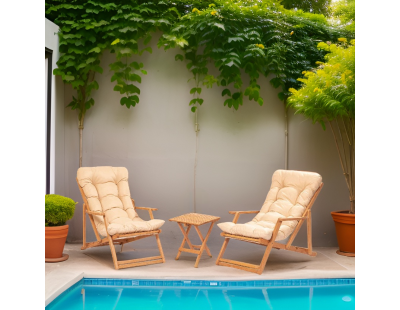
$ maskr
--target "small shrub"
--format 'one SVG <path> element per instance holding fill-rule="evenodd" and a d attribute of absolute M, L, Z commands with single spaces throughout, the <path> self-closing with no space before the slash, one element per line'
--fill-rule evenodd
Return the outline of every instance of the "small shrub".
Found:
<path fill-rule="evenodd" d="M 74 214 L 76 202 L 69 198 L 62 196 L 53 194 L 45 195 L 45 226 L 58 226 L 65 225 L 66 221 L 72 218 Z"/>

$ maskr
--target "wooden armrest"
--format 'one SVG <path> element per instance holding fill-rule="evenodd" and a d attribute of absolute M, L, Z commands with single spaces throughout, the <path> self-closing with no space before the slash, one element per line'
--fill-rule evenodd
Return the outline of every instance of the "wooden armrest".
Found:
<path fill-rule="evenodd" d="M 86 210 L 86 213 L 93 215 L 98 215 L 103 216 L 106 214 L 102 212 L 97 212 Z"/>
<path fill-rule="evenodd" d="M 238 220 L 240 215 L 243 214 L 255 214 L 261 212 L 258 210 L 256 211 L 229 211 L 230 214 L 235 214 L 234 218 L 232 222 L 236 224 Z"/>
<path fill-rule="evenodd" d="M 255 211 L 254 210 L 252 211 L 229 211 L 230 214 L 253 214 L 261 212 L 259 210 Z"/>
<path fill-rule="evenodd" d="M 135 210 L 147 210 L 149 213 L 150 219 L 154 219 L 153 212 L 153 211 L 157 211 L 159 209 L 155 208 L 142 207 L 138 207 L 134 206 Z"/>
<path fill-rule="evenodd" d="M 141 207 L 136 207 L 136 206 L 133 208 L 140 210 L 147 210 L 156 211 L 159 209 L 155 208 Z"/>
<path fill-rule="evenodd" d="M 300 220 L 305 220 L 308 218 L 306 217 L 295 217 L 291 218 L 279 218 L 278 221 L 285 221 Z"/>

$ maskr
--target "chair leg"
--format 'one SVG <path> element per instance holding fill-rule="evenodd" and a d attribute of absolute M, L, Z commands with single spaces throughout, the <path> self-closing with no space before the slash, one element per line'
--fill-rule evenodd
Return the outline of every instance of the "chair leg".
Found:
<path fill-rule="evenodd" d="M 83 212 L 83 244 L 81 248 L 81 250 L 87 249 L 86 248 L 86 216 L 85 209 L 85 205 L 84 203 L 82 208 Z"/>
<path fill-rule="evenodd" d="M 159 234 L 156 234 L 156 238 L 159 251 L 162 258 L 162 262 L 165 263 L 165 259 L 163 251 L 159 237 Z"/>
<path fill-rule="evenodd" d="M 261 275 L 265 267 L 273 246 L 273 242 L 270 242 L 266 248 L 266 249 L 261 262 L 257 271 L 257 273 Z"/>
<path fill-rule="evenodd" d="M 308 254 L 311 255 L 312 255 L 312 226 L 311 213 L 312 212 L 308 211 L 307 226 L 307 230 L 308 250 Z"/>
<path fill-rule="evenodd" d="M 257 273 L 261 275 L 265 267 L 267 261 L 276 239 L 282 222 L 278 221 L 274 229 L 270 240 L 268 244 L 261 262 Z"/>
<path fill-rule="evenodd" d="M 228 242 L 229 244 L 230 238 L 225 238 L 225 240 L 223 244 L 219 254 L 216 261 L 216 265 L 219 265 L 220 260 L 222 257 L 227 247 Z"/>
<path fill-rule="evenodd" d="M 220 252 L 217 258 L 216 265 L 230 267 L 250 272 L 260 274 L 263 272 L 267 260 L 270 252 L 272 248 L 272 245 L 268 247 L 267 248 L 262 259 L 262 261 L 260 265 L 249 264 L 244 262 L 227 259 L 222 258 L 223 255 L 226 249 L 229 242 L 230 238 L 225 238 L 225 240 L 223 244 Z"/>
<path fill-rule="evenodd" d="M 119 268 L 118 261 L 115 248 L 113 241 L 110 235 L 108 235 L 109 244 L 112 256 L 115 269 L 118 270 Z"/>

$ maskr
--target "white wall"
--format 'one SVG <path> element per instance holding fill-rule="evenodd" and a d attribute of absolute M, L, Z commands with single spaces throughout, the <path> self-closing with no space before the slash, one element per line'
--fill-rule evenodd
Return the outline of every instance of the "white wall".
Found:
<path fill-rule="evenodd" d="M 166 220 L 161 237 L 164 241 L 175 239 L 179 243 L 182 237 L 176 224 L 168 221 L 171 217 L 193 211 L 194 177 L 194 165 L 196 138 L 194 130 L 194 115 L 187 104 L 192 98 L 188 91 L 194 86 L 186 81 L 191 77 L 184 63 L 173 61 L 177 50 L 162 51 L 157 48 L 153 38 L 153 54 L 146 54 L 139 58 L 144 64 L 149 75 L 142 77 L 140 104 L 134 108 L 129 109 L 119 104 L 120 94 L 113 91 L 114 83 L 110 82 L 111 74 L 108 69 L 115 56 L 107 52 L 102 57 L 103 74 L 96 77 L 101 88 L 94 93 L 95 105 L 87 112 L 83 137 L 84 142 L 83 166 L 124 166 L 128 168 L 131 193 L 137 205 L 157 208 L 156 217 Z M 222 88 L 203 89 L 202 96 L 205 100 L 199 111 L 198 161 L 196 184 L 196 196 L 197 212 L 221 216 L 221 221 L 232 221 L 232 216 L 228 214 L 228 210 L 260 210 L 269 189 L 272 175 L 275 170 L 284 168 L 284 107 L 277 97 L 277 91 L 271 87 L 267 79 L 260 77 L 261 92 L 264 99 L 264 106 L 260 107 L 256 102 L 246 102 L 236 111 L 223 106 Z M 333 222 L 330 218 L 330 211 L 347 208 L 347 192 L 332 139 L 329 133 L 299 116 L 290 115 L 289 169 L 316 171 L 322 175 L 325 186 L 314 206 L 313 237 L 316 246 L 336 246 Z M 74 218 L 70 221 L 69 242 L 76 242 L 82 239 L 82 200 L 75 180 L 78 167 L 78 154 L 79 138 L 77 113 L 67 108 L 65 112 L 65 168 L 63 177 L 65 182 L 65 194 L 79 202 Z M 218 227 L 215 227 L 209 242 L 219 244 L 223 241 Z M 66 86 L 64 105 L 71 101 L 73 92 L 70 86 Z M 303 228 L 295 245 L 306 245 L 306 236 Z M 94 234 L 89 226 L 88 237 L 94 240 Z M 252 218 L 245 215 L 242 220 L 248 221 Z M 244 77 L 244 86 L 249 82 Z M 148 214 L 142 213 L 146 219 Z"/>
<path fill-rule="evenodd" d="M 51 134 L 50 167 L 50 193 L 53 193 L 61 195 L 65 195 L 64 188 L 64 120 L 64 85 L 61 78 L 62 77 L 51 75 L 52 80 L 51 83 Z M 59 27 L 47 19 L 45 19 L 45 47 L 52 50 L 52 71 L 57 67 L 57 62 L 59 58 L 59 51 L 58 47 L 59 41 L 57 33 L 59 29 Z"/>

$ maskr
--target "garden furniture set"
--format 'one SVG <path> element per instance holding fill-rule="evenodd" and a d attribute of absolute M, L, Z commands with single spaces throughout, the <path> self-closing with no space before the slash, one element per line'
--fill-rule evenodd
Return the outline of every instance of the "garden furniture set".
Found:
<path fill-rule="evenodd" d="M 322 178 L 318 173 L 290 170 L 278 170 L 273 174 L 271 188 L 260 211 L 228 211 L 235 216 L 233 221 L 217 224 L 222 231 L 221 235 L 225 239 L 216 261 L 217 265 L 231 267 L 259 274 L 263 272 L 272 248 L 288 250 L 313 256 L 317 255 L 312 249 L 311 208 L 323 186 Z M 77 176 L 77 182 L 84 201 L 83 208 L 83 243 L 82 250 L 93 247 L 109 245 L 115 269 L 119 269 L 160 263 L 164 263 L 165 259 L 159 237 L 164 220 L 154 219 L 153 212 L 157 208 L 136 207 L 129 190 L 127 169 L 122 167 L 83 167 L 78 169 Z M 220 217 L 196 213 L 189 213 L 169 219 L 177 223 L 184 237 L 175 260 L 178 260 L 182 252 L 197 254 L 195 268 L 199 265 L 200 258 L 204 251 L 211 257 L 211 252 L 206 245 L 213 227 Z M 267 247 L 260 265 L 256 265 L 222 258 L 230 239 L 244 241 Z M 115 245 L 121 245 L 121 251 L 124 244 L 152 236 L 156 238 L 160 256 L 118 261 L 116 253 Z M 307 224 L 307 248 L 291 245 L 305 220 Z M 97 240 L 92 242 L 86 242 L 86 215 L 87 213 Z M 192 245 L 188 235 L 193 225 L 201 240 L 202 245 Z M 237 223 L 241 214 L 256 214 L 252 221 L 242 224 Z M 135 210 L 148 210 L 151 219 L 147 222 L 139 217 Z M 199 226 L 210 223 L 208 231 L 205 237 L 201 234 Z M 289 238 L 285 244 L 278 242 Z M 189 248 L 184 247 L 187 242 Z"/>

